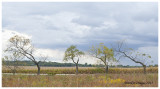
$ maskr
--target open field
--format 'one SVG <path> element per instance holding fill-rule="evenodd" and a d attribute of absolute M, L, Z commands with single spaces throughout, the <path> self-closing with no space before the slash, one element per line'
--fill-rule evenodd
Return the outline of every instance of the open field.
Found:
<path fill-rule="evenodd" d="M 41 67 L 41 73 L 44 74 L 74 74 L 75 72 L 75 67 Z M 143 68 L 109 68 L 109 73 L 114 74 L 129 73 L 143 73 Z M 82 74 L 89 74 L 104 73 L 105 71 L 105 69 L 104 68 L 88 67 L 79 67 L 79 73 Z M 33 66 L 23 66 L 25 67 L 21 67 L 21 69 L 16 72 L 18 73 L 37 73 L 37 67 Z M 158 73 L 158 67 L 150 67 L 148 68 L 147 69 L 147 73 Z M 2 72 L 5 73 L 11 73 L 11 71 L 5 68 L 2 68 Z"/>
<path fill-rule="evenodd" d="M 147 74 L 143 74 L 143 68 L 109 68 L 109 74 L 104 74 L 105 72 L 104 68 L 88 67 L 80 67 L 79 70 L 79 75 L 72 75 L 75 74 L 75 67 L 41 67 L 41 74 L 46 74 L 44 75 L 20 75 L 20 73 L 28 74 L 33 74 L 37 73 L 37 68 L 32 66 L 32 67 L 26 66 L 28 67 L 24 67 L 17 71 L 18 75 L 11 75 L 3 74 L 2 77 L 2 86 L 5 87 L 158 87 L 158 67 L 153 67 L 147 68 Z M 11 73 L 11 71 L 5 68 L 3 68 L 2 71 L 4 73 Z M 68 75 L 55 75 L 57 74 L 70 74 Z"/>
<path fill-rule="evenodd" d="M 75 69 L 75 67 L 47 67 L 41 66 L 42 71 L 43 70 L 52 69 Z M 20 65 L 21 69 L 33 70 L 37 70 L 37 66 L 21 66 Z M 79 67 L 79 69 L 95 69 L 97 67 Z M 4 67 L 1 69 L 7 70 L 9 68 Z"/>
<path fill-rule="evenodd" d="M 2 86 L 5 87 L 157 87 L 158 85 L 158 74 L 155 73 L 151 74 L 145 74 L 147 75 L 141 74 L 136 74 L 132 73 L 134 74 L 110 74 L 106 75 L 102 74 L 96 74 L 72 75 L 50 75 L 52 76 L 46 75 L 38 75 L 40 76 L 34 75 L 2 75 Z"/>

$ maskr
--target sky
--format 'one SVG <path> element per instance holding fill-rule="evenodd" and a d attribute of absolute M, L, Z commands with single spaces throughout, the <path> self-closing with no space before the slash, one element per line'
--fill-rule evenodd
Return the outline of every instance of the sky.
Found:
<path fill-rule="evenodd" d="M 113 44 L 117 41 L 122 40 L 126 40 L 128 47 L 133 48 L 138 51 L 144 52 L 149 54 L 152 56 L 153 64 L 158 64 L 158 3 L 154 2 L 123 2 L 63 2 L 50 2 L 46 3 L 42 2 L 2 2 L 2 32 L 3 48 L 5 48 L 7 43 L 7 39 L 16 34 L 22 35 L 27 37 L 31 39 L 34 45 L 40 53 L 44 53 L 50 57 L 49 61 L 63 62 L 64 51 L 71 45 L 76 45 L 78 49 L 87 52 L 92 45 L 96 45 L 100 43 L 104 43 L 107 47 L 111 47 L 111 44 Z M 80 62 L 81 63 L 95 64 L 97 61 L 97 59 L 92 58 L 88 55 L 86 58 L 82 58 Z M 128 59 L 122 59 L 119 64 L 128 65 L 138 65 Z"/>

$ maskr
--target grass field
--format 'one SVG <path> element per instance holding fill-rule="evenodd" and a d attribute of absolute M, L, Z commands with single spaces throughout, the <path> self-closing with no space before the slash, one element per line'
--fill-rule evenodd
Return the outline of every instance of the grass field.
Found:
<path fill-rule="evenodd" d="M 147 68 L 147 74 L 143 74 L 143 68 L 110 68 L 109 70 L 109 74 L 104 74 L 104 68 L 84 67 L 80 67 L 79 70 L 80 74 L 78 75 L 54 75 L 57 74 L 74 74 L 75 72 L 75 68 L 73 67 L 42 67 L 41 69 L 41 73 L 45 74 L 49 74 L 47 75 L 9 75 L 3 74 L 2 77 L 2 86 L 5 87 L 158 87 L 158 68 L 156 67 Z M 16 71 L 19 73 L 36 73 L 37 71 L 36 67 L 25 67 L 20 70 Z M 9 73 L 12 72 L 7 69 L 3 68 L 2 72 L 5 73 Z"/>
<path fill-rule="evenodd" d="M 141 74 L 110 74 L 106 75 L 98 74 L 87 74 L 85 75 L 54 75 L 50 76 L 42 75 L 36 76 L 38 75 L 3 75 L 2 78 L 2 86 L 5 87 L 157 87 L 158 85 L 158 74 L 145 74 L 147 75 Z"/>
<path fill-rule="evenodd" d="M 75 67 L 41 67 L 41 74 L 74 74 L 75 72 Z M 128 73 L 143 73 L 143 68 L 109 68 L 109 73 L 115 74 Z M 79 73 L 82 74 L 89 74 L 104 73 L 105 71 L 105 69 L 104 68 L 88 67 L 79 67 Z M 33 66 L 24 66 L 26 67 L 21 67 L 21 69 L 16 72 L 18 73 L 37 73 L 37 67 Z M 147 68 L 147 72 L 150 73 L 158 73 L 158 67 L 149 67 L 151 68 Z M 2 68 L 2 72 L 5 73 L 11 73 L 11 71 L 5 68 Z"/>

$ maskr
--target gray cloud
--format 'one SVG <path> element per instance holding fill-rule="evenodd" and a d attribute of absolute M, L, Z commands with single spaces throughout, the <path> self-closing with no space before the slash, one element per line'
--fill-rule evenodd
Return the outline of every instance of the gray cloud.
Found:
<path fill-rule="evenodd" d="M 3 28 L 7 29 L 12 30 L 30 35 L 32 35 L 32 39 L 35 45 L 39 47 L 45 48 L 56 49 L 64 49 L 72 44 L 76 45 L 82 50 L 86 51 L 89 46 L 102 42 L 106 44 L 106 45 L 110 47 L 110 44 L 114 42 L 119 40 L 126 39 L 130 47 L 137 49 L 141 47 L 153 46 L 158 47 L 158 3 L 153 2 L 143 3 L 118 3 L 103 2 L 99 3 L 95 2 L 89 3 L 54 3 L 56 2 L 48 3 L 11 3 L 3 2 L 2 5 L 2 24 Z"/>

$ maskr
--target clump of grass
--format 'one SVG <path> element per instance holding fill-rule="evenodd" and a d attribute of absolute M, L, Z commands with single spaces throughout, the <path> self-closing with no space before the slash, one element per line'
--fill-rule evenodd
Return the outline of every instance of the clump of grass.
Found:
<path fill-rule="evenodd" d="M 50 73 L 47 74 L 53 76 L 57 74 L 55 73 L 50 72 Z"/>

